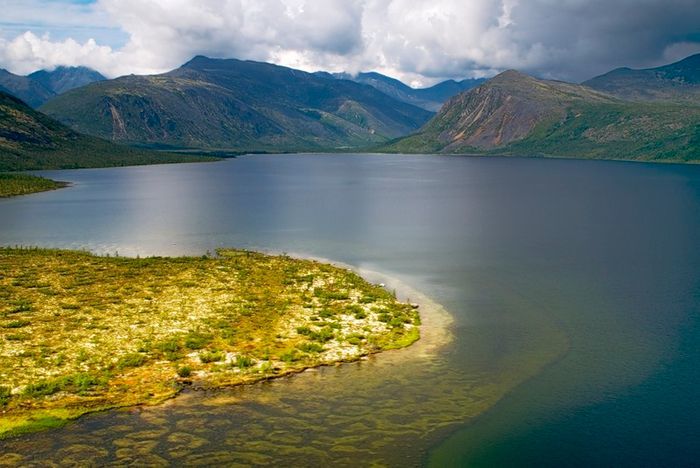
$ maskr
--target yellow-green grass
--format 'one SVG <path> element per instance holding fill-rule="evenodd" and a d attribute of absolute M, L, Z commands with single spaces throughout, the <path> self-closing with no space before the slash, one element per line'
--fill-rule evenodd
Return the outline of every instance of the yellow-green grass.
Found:
<path fill-rule="evenodd" d="M 90 411 L 121 406 L 157 403 L 176 394 L 184 383 L 210 387 L 253 382 L 298 371 L 314 366 L 355 360 L 367 354 L 408 345 L 418 339 L 418 313 L 408 304 L 398 302 L 391 293 L 348 270 L 314 261 L 235 250 L 219 250 L 217 257 L 143 258 L 102 257 L 83 252 L 61 250 L 0 248 L 0 437 L 51 427 Z"/>
<path fill-rule="evenodd" d="M 0 173 L 0 197 L 8 197 L 28 194 L 38 192 L 52 190 L 65 187 L 67 183 L 27 174 L 9 173 Z"/>

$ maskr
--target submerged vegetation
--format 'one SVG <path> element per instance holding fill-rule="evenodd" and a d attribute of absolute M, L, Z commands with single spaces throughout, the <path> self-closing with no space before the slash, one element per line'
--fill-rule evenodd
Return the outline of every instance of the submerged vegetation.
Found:
<path fill-rule="evenodd" d="M 382 350 L 406 346 L 418 339 L 418 312 L 410 305 L 397 301 L 393 294 L 366 281 L 351 271 L 322 263 L 236 250 L 220 250 L 217 257 L 145 258 L 102 257 L 83 252 L 39 249 L 0 248 L 0 437 L 53 426 L 90 411 L 129 405 L 156 403 L 175 394 L 185 384 L 216 386 L 251 382 L 299 371 L 314 366 L 352 360 Z"/>
<path fill-rule="evenodd" d="M 27 174 L 5 173 L 0 173 L 0 197 L 8 197 L 21 195 L 44 191 L 52 190 L 65 187 L 68 183 L 55 181 L 45 178 Z"/>

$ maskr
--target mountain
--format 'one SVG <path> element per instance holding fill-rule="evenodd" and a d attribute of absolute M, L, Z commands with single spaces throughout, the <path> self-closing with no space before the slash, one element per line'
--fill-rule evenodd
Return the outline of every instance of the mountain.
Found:
<path fill-rule="evenodd" d="M 40 84 L 55 94 L 58 95 L 75 88 L 83 86 L 93 82 L 102 81 L 106 79 L 103 75 L 96 71 L 85 67 L 71 67 L 59 66 L 52 71 L 42 70 L 37 71 L 31 74 L 26 77 Z"/>
<path fill-rule="evenodd" d="M 61 66 L 52 71 L 41 70 L 26 76 L 16 75 L 4 69 L 0 69 L 0 89 L 19 98 L 36 109 L 51 98 L 68 90 L 96 81 L 105 80 L 104 76 L 95 71 L 85 67 L 65 67 Z"/>
<path fill-rule="evenodd" d="M 555 81 L 540 80 L 510 69 L 476 88 L 462 93 L 450 99 L 436 116 L 415 134 L 387 145 L 383 150 L 399 152 L 462 153 L 648 160 L 672 160 L 677 161 L 700 160 L 700 106 L 663 102 L 628 102 L 585 86 Z"/>
<path fill-rule="evenodd" d="M 443 104 L 450 98 L 466 90 L 473 89 L 486 81 L 485 77 L 476 79 L 464 79 L 460 81 L 450 80 L 441 82 L 431 87 L 419 89 L 415 90 L 419 95 L 427 99 Z"/>
<path fill-rule="evenodd" d="M 55 95 L 52 91 L 48 89 L 41 84 L 25 76 L 16 75 L 4 69 L 0 69 L 0 88 L 4 91 L 17 97 L 28 104 L 33 107 L 37 107 L 45 102 L 51 97 Z"/>
<path fill-rule="evenodd" d="M 374 72 L 360 73 L 356 75 L 345 73 L 338 73 L 316 72 L 316 76 L 354 81 L 371 86 L 396 99 L 425 109 L 433 112 L 438 111 L 446 100 L 462 91 L 473 88 L 484 82 L 484 79 L 467 79 L 460 81 L 448 80 L 437 84 L 431 87 L 418 89 L 410 87 L 402 82 L 393 78 Z"/>
<path fill-rule="evenodd" d="M 128 76 L 96 83 L 64 93 L 45 104 L 41 110 L 81 132 L 125 143 L 163 147 L 255 150 L 270 151 L 310 151 L 337 148 L 355 148 L 383 142 L 414 131 L 432 117 L 430 112 L 393 99 L 371 87 L 344 80 L 329 80 L 301 71 L 266 63 L 228 59 L 214 59 L 198 56 L 179 68 L 165 74 L 149 76 Z"/>
<path fill-rule="evenodd" d="M 696 54 L 675 63 L 655 68 L 638 70 L 627 68 L 620 68 L 582 83 L 590 87 L 628 100 L 645 101 L 668 101 L 685 102 L 692 101 L 700 104 L 700 54 Z"/>
<path fill-rule="evenodd" d="M 0 171 L 116 166 L 173 162 L 183 162 L 206 159 L 189 156 L 180 156 L 119 146 L 104 140 L 79 134 L 64 125 L 33 109 L 14 96 L 0 91 Z"/>

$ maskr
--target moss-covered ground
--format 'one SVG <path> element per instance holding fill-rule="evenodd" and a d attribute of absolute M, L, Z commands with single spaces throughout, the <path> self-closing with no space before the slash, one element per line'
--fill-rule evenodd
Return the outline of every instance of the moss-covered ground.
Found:
<path fill-rule="evenodd" d="M 208 387 L 247 383 L 291 373 L 315 366 L 353 360 L 378 351 L 406 346 L 418 339 L 419 313 L 410 305 L 397 301 L 393 294 L 345 269 L 314 261 L 235 250 L 219 250 L 216 256 L 168 258 L 129 258 L 96 256 L 85 252 L 39 249 L 0 248 L 0 437 L 55 426 L 87 412 L 121 406 L 157 403 L 176 394 L 185 384 Z"/>

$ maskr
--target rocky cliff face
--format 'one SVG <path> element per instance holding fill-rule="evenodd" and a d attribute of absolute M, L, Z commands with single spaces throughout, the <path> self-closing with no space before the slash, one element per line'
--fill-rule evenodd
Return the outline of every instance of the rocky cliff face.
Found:
<path fill-rule="evenodd" d="M 538 124 L 546 120 L 554 122 L 562 120 L 567 114 L 567 105 L 575 101 L 610 102 L 612 98 L 581 86 L 560 82 L 539 80 L 513 70 L 509 70 L 495 77 L 483 85 L 453 97 L 424 129 L 423 133 L 435 135 L 445 151 L 457 150 L 461 148 L 491 149 L 504 146 L 528 136 Z"/>

